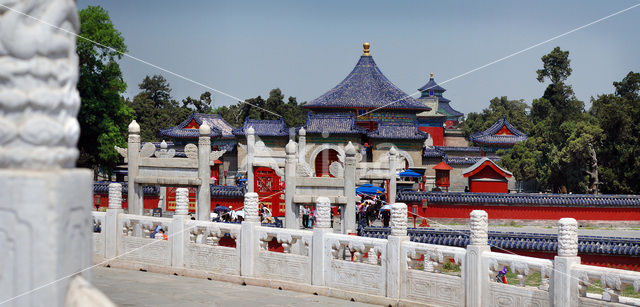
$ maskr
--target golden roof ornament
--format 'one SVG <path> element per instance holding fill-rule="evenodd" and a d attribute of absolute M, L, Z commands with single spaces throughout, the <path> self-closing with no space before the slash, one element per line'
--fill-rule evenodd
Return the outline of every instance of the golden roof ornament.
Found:
<path fill-rule="evenodd" d="M 364 47 L 363 56 L 370 56 L 370 43 L 366 42 L 364 43 L 363 44 L 363 49 Z"/>
<path fill-rule="evenodd" d="M 430 78 L 433 79 L 434 77 L 434 73 L 430 73 Z"/>

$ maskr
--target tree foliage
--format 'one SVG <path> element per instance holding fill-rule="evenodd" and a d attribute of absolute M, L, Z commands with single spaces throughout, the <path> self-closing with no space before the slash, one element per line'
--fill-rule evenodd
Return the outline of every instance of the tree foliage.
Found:
<path fill-rule="evenodd" d="M 239 103 L 234 105 L 221 107 L 216 110 L 224 119 L 232 125 L 238 127 L 243 125 L 245 118 L 258 119 L 264 119 L 269 120 L 278 119 L 282 116 L 287 127 L 295 127 L 302 126 L 306 121 L 306 112 L 297 101 L 296 97 L 289 97 L 286 103 L 284 100 L 285 96 L 282 93 L 280 89 L 277 88 L 270 91 L 269 96 L 265 101 L 261 96 L 245 100 L 248 103 Z M 264 109 L 272 111 L 268 112 Z"/>
<path fill-rule="evenodd" d="M 79 35 L 100 43 L 113 49 L 102 47 L 79 37 L 77 43 L 77 51 L 79 58 L 80 77 L 78 83 L 78 89 L 82 103 L 78 115 L 81 131 L 79 142 L 80 157 L 77 164 L 82 167 L 89 167 L 95 170 L 101 169 L 109 173 L 118 162 L 119 157 L 113 146 L 124 146 L 126 142 L 127 127 L 132 118 L 132 110 L 128 108 L 121 95 L 127 89 L 122 77 L 122 73 L 117 62 L 121 57 L 121 52 L 126 52 L 127 48 L 121 34 L 115 27 L 111 21 L 108 12 L 99 6 L 90 6 L 79 12 L 80 20 L 80 28 Z"/>

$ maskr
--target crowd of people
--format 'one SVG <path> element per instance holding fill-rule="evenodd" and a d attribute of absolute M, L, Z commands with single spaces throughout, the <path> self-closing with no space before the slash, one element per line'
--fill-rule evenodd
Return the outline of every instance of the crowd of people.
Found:
<path fill-rule="evenodd" d="M 384 227 L 389 227 L 390 213 L 391 206 L 387 202 L 384 194 L 380 194 L 372 195 L 362 194 L 360 202 L 357 205 L 357 221 L 359 228 L 370 226 L 375 220 L 380 219 Z"/>

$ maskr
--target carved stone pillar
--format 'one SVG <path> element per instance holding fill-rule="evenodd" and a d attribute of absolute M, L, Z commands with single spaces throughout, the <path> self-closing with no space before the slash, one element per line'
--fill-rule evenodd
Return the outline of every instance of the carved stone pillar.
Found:
<path fill-rule="evenodd" d="M 246 159 L 247 183 L 247 192 L 254 192 L 254 186 L 255 184 L 254 179 L 253 164 L 254 160 L 255 140 L 255 129 L 251 126 L 246 130 L 247 140 L 247 155 Z"/>
<path fill-rule="evenodd" d="M 305 163 L 306 161 L 306 130 L 302 127 L 301 127 L 298 133 L 299 133 L 298 144 L 298 162 L 301 163 Z"/>
<path fill-rule="evenodd" d="M 122 233 L 122 231 L 118 229 L 118 218 L 119 214 L 123 213 L 122 204 L 122 185 L 118 183 L 109 183 L 109 201 L 107 211 L 106 209 L 105 224 L 102 231 L 105 233 L 105 258 L 110 259 L 116 257 L 118 254 L 118 250 Z"/>
<path fill-rule="evenodd" d="M 355 159 L 356 152 L 355 148 L 350 141 L 345 148 L 345 153 L 344 184 L 345 189 L 344 191 L 346 198 L 346 203 L 343 214 L 343 233 L 352 233 L 356 232 L 356 208 L 355 201 L 356 195 L 355 188 L 355 184 L 357 180 L 356 175 L 356 157 Z"/>
<path fill-rule="evenodd" d="M 558 254 L 554 259 L 554 274 L 552 274 L 553 282 L 553 306 L 577 306 L 578 302 L 578 278 L 571 276 L 571 269 L 573 265 L 580 264 L 580 257 L 577 256 L 578 250 L 578 232 L 577 234 L 578 225 L 576 220 L 572 218 L 561 218 L 558 224 Z"/>
<path fill-rule="evenodd" d="M 394 203 L 396 196 L 396 167 L 397 157 L 398 153 L 394 145 L 389 151 L 389 188 L 388 194 L 389 196 L 388 203 Z"/>
<path fill-rule="evenodd" d="M 210 221 L 211 206 L 210 181 L 211 174 L 210 165 L 211 142 L 210 139 L 210 128 L 205 121 L 199 128 L 198 153 L 198 172 L 201 183 L 197 193 L 197 219 L 200 220 Z"/>
<path fill-rule="evenodd" d="M 331 211 L 331 204 L 329 198 L 325 197 L 318 197 L 316 200 L 316 222 L 313 230 L 312 245 L 312 285 L 324 286 L 325 280 L 324 275 L 326 270 L 328 270 L 327 265 L 327 257 L 328 253 L 325 251 L 324 238 L 327 234 L 332 232 L 330 220 L 331 216 L 330 209 Z"/>
<path fill-rule="evenodd" d="M 0 300 L 3 306 L 63 306 L 71 278 L 67 278 L 92 265 L 92 223 L 91 214 L 92 192 L 92 171 L 74 168 L 78 155 L 77 143 L 80 131 L 76 116 L 81 102 L 76 87 L 78 77 L 78 57 L 75 50 L 76 42 L 75 36 L 56 29 L 51 24 L 76 34 L 79 24 L 75 1 L 1 1 L 5 6 L 30 15 L 49 24 L 43 23 L 0 6 L 0 196 Z M 90 281 L 90 270 L 79 273 Z"/>
<path fill-rule="evenodd" d="M 257 232 L 256 228 L 260 226 L 260 222 L 255 220 L 252 216 L 257 213 L 259 202 L 258 194 L 253 192 L 245 193 L 244 202 L 245 214 L 248 214 L 247 209 L 251 212 L 241 224 L 240 251 L 241 257 L 240 259 L 241 263 L 240 267 L 242 276 L 253 276 L 255 259 L 256 259 L 258 250 L 257 251 L 258 243 Z"/>
<path fill-rule="evenodd" d="M 128 126 L 129 135 L 128 140 L 127 156 L 128 164 L 128 171 L 127 175 L 128 181 L 128 213 L 142 215 L 143 213 L 143 186 L 135 183 L 138 174 L 140 153 L 139 155 L 141 141 L 140 134 L 140 126 L 134 119 Z"/>
<path fill-rule="evenodd" d="M 255 222 L 260 223 L 259 210 L 259 200 L 256 193 L 247 193 L 245 196 L 244 208 L 245 214 L 244 220 L 248 222 Z"/>
<path fill-rule="evenodd" d="M 290 140 L 285 149 L 286 154 L 285 167 L 285 228 L 299 229 L 299 212 L 298 207 L 293 200 L 296 188 L 296 167 L 297 163 L 296 158 L 296 143 Z"/>
<path fill-rule="evenodd" d="M 189 195 L 189 190 L 186 188 L 178 188 L 176 191 L 176 198 L 175 211 L 171 225 L 168 232 L 168 238 L 172 247 L 171 258 L 171 265 L 174 267 L 180 268 L 184 266 L 184 257 L 185 245 L 188 241 L 189 231 L 185 229 L 185 222 L 188 217 Z"/>
<path fill-rule="evenodd" d="M 176 198 L 175 211 L 174 216 L 177 215 L 181 215 L 185 216 L 188 215 L 189 192 L 187 188 L 179 188 L 177 189 L 176 190 Z"/>
<path fill-rule="evenodd" d="M 402 242 L 409 241 L 409 237 L 407 234 L 407 206 L 403 203 L 393 203 L 391 211 L 391 218 L 390 223 L 391 229 L 391 233 L 388 237 L 387 252 L 387 297 L 394 298 L 399 298 L 401 287 L 401 280 L 400 271 L 402 258 L 401 253 Z"/>
<path fill-rule="evenodd" d="M 466 305 L 471 307 L 476 306 L 488 306 L 488 284 L 489 280 L 488 273 L 488 268 L 483 259 L 484 252 L 490 252 L 490 248 L 488 244 L 488 214 L 482 210 L 473 210 L 470 215 L 470 243 L 467 247 L 466 259 L 464 268 L 466 273 L 465 279 L 466 299 Z"/>

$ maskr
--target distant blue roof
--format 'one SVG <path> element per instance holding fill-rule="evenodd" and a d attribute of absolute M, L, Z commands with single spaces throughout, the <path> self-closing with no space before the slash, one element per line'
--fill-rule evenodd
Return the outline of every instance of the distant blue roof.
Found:
<path fill-rule="evenodd" d="M 352 71 L 345 79 L 332 89 L 319 97 L 303 105 L 303 107 L 312 109 L 321 108 L 358 108 L 373 109 L 383 107 L 390 110 L 414 110 L 418 112 L 431 110 L 398 88 L 386 78 L 377 66 L 372 57 L 363 55 L 358 62 Z"/>
<path fill-rule="evenodd" d="M 447 99 L 443 97 L 439 97 L 438 102 L 438 112 L 449 116 L 450 117 L 460 117 L 464 115 L 464 114 L 452 108 L 449 104 L 450 100 Z"/>
<path fill-rule="evenodd" d="M 193 119 L 200 125 L 206 121 L 211 129 L 210 137 L 235 138 L 232 133 L 233 127 L 228 123 L 218 114 L 206 114 L 193 112 L 191 115 L 177 126 L 172 127 L 160 130 L 161 135 L 173 138 L 181 139 L 188 138 L 192 139 L 199 137 L 199 129 L 187 129 L 185 128 Z"/>
<path fill-rule="evenodd" d="M 432 90 L 435 92 L 441 93 L 447 90 L 440 86 L 435 82 L 433 77 L 431 77 L 427 83 L 428 84 L 426 84 L 418 89 L 418 91 L 422 92 Z"/>
<path fill-rule="evenodd" d="M 435 147 L 425 147 L 423 153 L 423 157 L 433 158 L 438 157 L 444 157 L 445 155 L 445 153 L 439 150 Z"/>
<path fill-rule="evenodd" d="M 350 134 L 365 134 L 366 130 L 355 125 L 355 115 L 350 113 L 339 113 L 335 114 L 331 113 L 316 113 L 308 112 L 305 129 L 307 133 L 323 133 Z"/>
<path fill-rule="evenodd" d="M 386 139 L 402 139 L 423 140 L 428 138 L 428 134 L 419 130 L 417 124 L 412 122 L 379 122 L 376 130 L 371 131 L 367 133 L 367 136 L 371 138 Z"/>
<path fill-rule="evenodd" d="M 247 117 L 242 127 L 233 130 L 233 135 L 246 135 L 246 130 L 250 127 L 254 127 L 255 135 L 262 136 L 288 136 L 289 134 L 288 130 L 284 122 L 283 118 L 275 120 L 259 120 L 251 119 Z"/>
<path fill-rule="evenodd" d="M 471 204 L 494 205 L 507 205 L 512 204 L 542 206 L 582 206 L 587 207 L 618 206 L 635 207 L 640 208 L 640 195 L 603 195 L 581 194 L 548 194 L 526 193 L 480 193 L 458 192 L 428 192 L 406 191 L 399 191 L 397 194 L 397 200 L 403 202 L 421 202 L 424 198 L 429 203 L 454 204 L 468 205 Z"/>
<path fill-rule="evenodd" d="M 508 122 L 505 117 L 503 117 L 486 130 L 482 132 L 476 133 L 470 136 L 469 140 L 477 144 L 490 145 L 513 145 L 519 142 L 523 141 L 527 139 L 527 134 L 520 131 Z M 503 128 L 501 127 L 505 127 L 514 135 L 495 135 Z"/>

